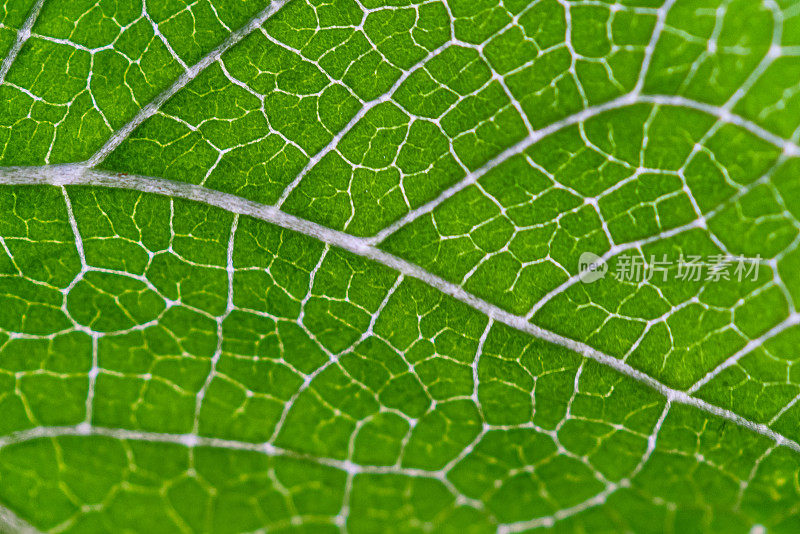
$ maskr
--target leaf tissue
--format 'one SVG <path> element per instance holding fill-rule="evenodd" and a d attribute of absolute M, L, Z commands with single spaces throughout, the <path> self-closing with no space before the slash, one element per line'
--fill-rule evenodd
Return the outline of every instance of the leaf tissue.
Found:
<path fill-rule="evenodd" d="M 9 532 L 99 533 L 386 532 L 797 533 L 800 527 L 800 311 L 800 1 L 789 0 L 1 0 L 0 7 L 0 525 Z"/>

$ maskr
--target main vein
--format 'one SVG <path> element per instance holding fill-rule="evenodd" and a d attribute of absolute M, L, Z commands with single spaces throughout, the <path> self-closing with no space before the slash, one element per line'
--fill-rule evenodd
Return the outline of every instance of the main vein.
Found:
<path fill-rule="evenodd" d="M 366 239 L 353 236 L 286 213 L 273 206 L 267 206 L 230 194 L 187 183 L 136 175 L 105 172 L 79 165 L 72 164 L 40 167 L 16 167 L 0 168 L 0 185 L 96 186 L 127 189 L 182 198 L 218 207 L 235 214 L 253 217 L 314 238 L 379 263 L 410 277 L 416 278 L 479 311 L 492 319 L 540 339 L 559 345 L 613 369 L 659 392 L 671 402 L 685 404 L 735 423 L 774 440 L 778 444 L 800 452 L 800 444 L 774 431 L 766 425 L 751 421 L 731 411 L 709 403 L 686 392 L 671 388 L 639 370 L 584 343 L 564 337 L 531 323 L 523 316 L 515 315 L 473 295 L 459 286 L 429 272 L 417 265 L 377 248 Z"/>

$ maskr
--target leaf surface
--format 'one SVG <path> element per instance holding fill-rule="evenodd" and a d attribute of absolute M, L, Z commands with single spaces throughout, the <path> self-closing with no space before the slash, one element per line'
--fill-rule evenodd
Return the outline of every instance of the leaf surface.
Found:
<path fill-rule="evenodd" d="M 800 382 L 793 368 L 798 342 L 798 224 L 800 8 L 796 1 L 632 0 L 623 2 L 434 0 L 425 2 L 208 0 L 178 2 L 10 0 L 0 6 L 0 380 L 0 517 L 10 529 L 64 532 L 334 532 L 515 532 L 549 528 L 565 532 L 796 532 Z M 740 258 L 749 274 L 681 279 L 679 267 L 689 258 Z M 668 267 L 644 279 L 618 276 L 631 265 L 658 259 Z M 587 284 L 580 261 L 588 251 L 608 268 L 607 276 Z"/>

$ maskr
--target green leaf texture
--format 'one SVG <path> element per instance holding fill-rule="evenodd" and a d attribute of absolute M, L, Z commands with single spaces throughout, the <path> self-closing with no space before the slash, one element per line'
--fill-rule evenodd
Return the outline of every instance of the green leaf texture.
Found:
<path fill-rule="evenodd" d="M 800 530 L 800 320 L 800 22 L 798 0 L 272 0 L 5 0 L 0 3 L 0 323 L 0 521 L 8 531 L 75 533 L 132 532 L 454 532 L 794 533 Z M 653 276 L 637 281 L 610 276 L 584 284 L 578 258 L 589 251 L 613 269 L 632 259 L 739 256 L 758 268 L 751 278 Z"/>

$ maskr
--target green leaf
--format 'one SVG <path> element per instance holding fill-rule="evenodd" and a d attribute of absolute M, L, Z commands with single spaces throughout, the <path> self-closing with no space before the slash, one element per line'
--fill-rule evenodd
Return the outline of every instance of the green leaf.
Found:
<path fill-rule="evenodd" d="M 800 167 L 800 9 L 794 0 L 463 1 L 299 0 L 100 1 L 11 0 L 0 5 L 0 336 L 0 530 L 70 532 L 521 532 L 797 532 L 800 466 L 800 373 L 794 370 L 799 336 Z M 700 275 L 687 277 L 690 262 L 699 261 Z"/>

